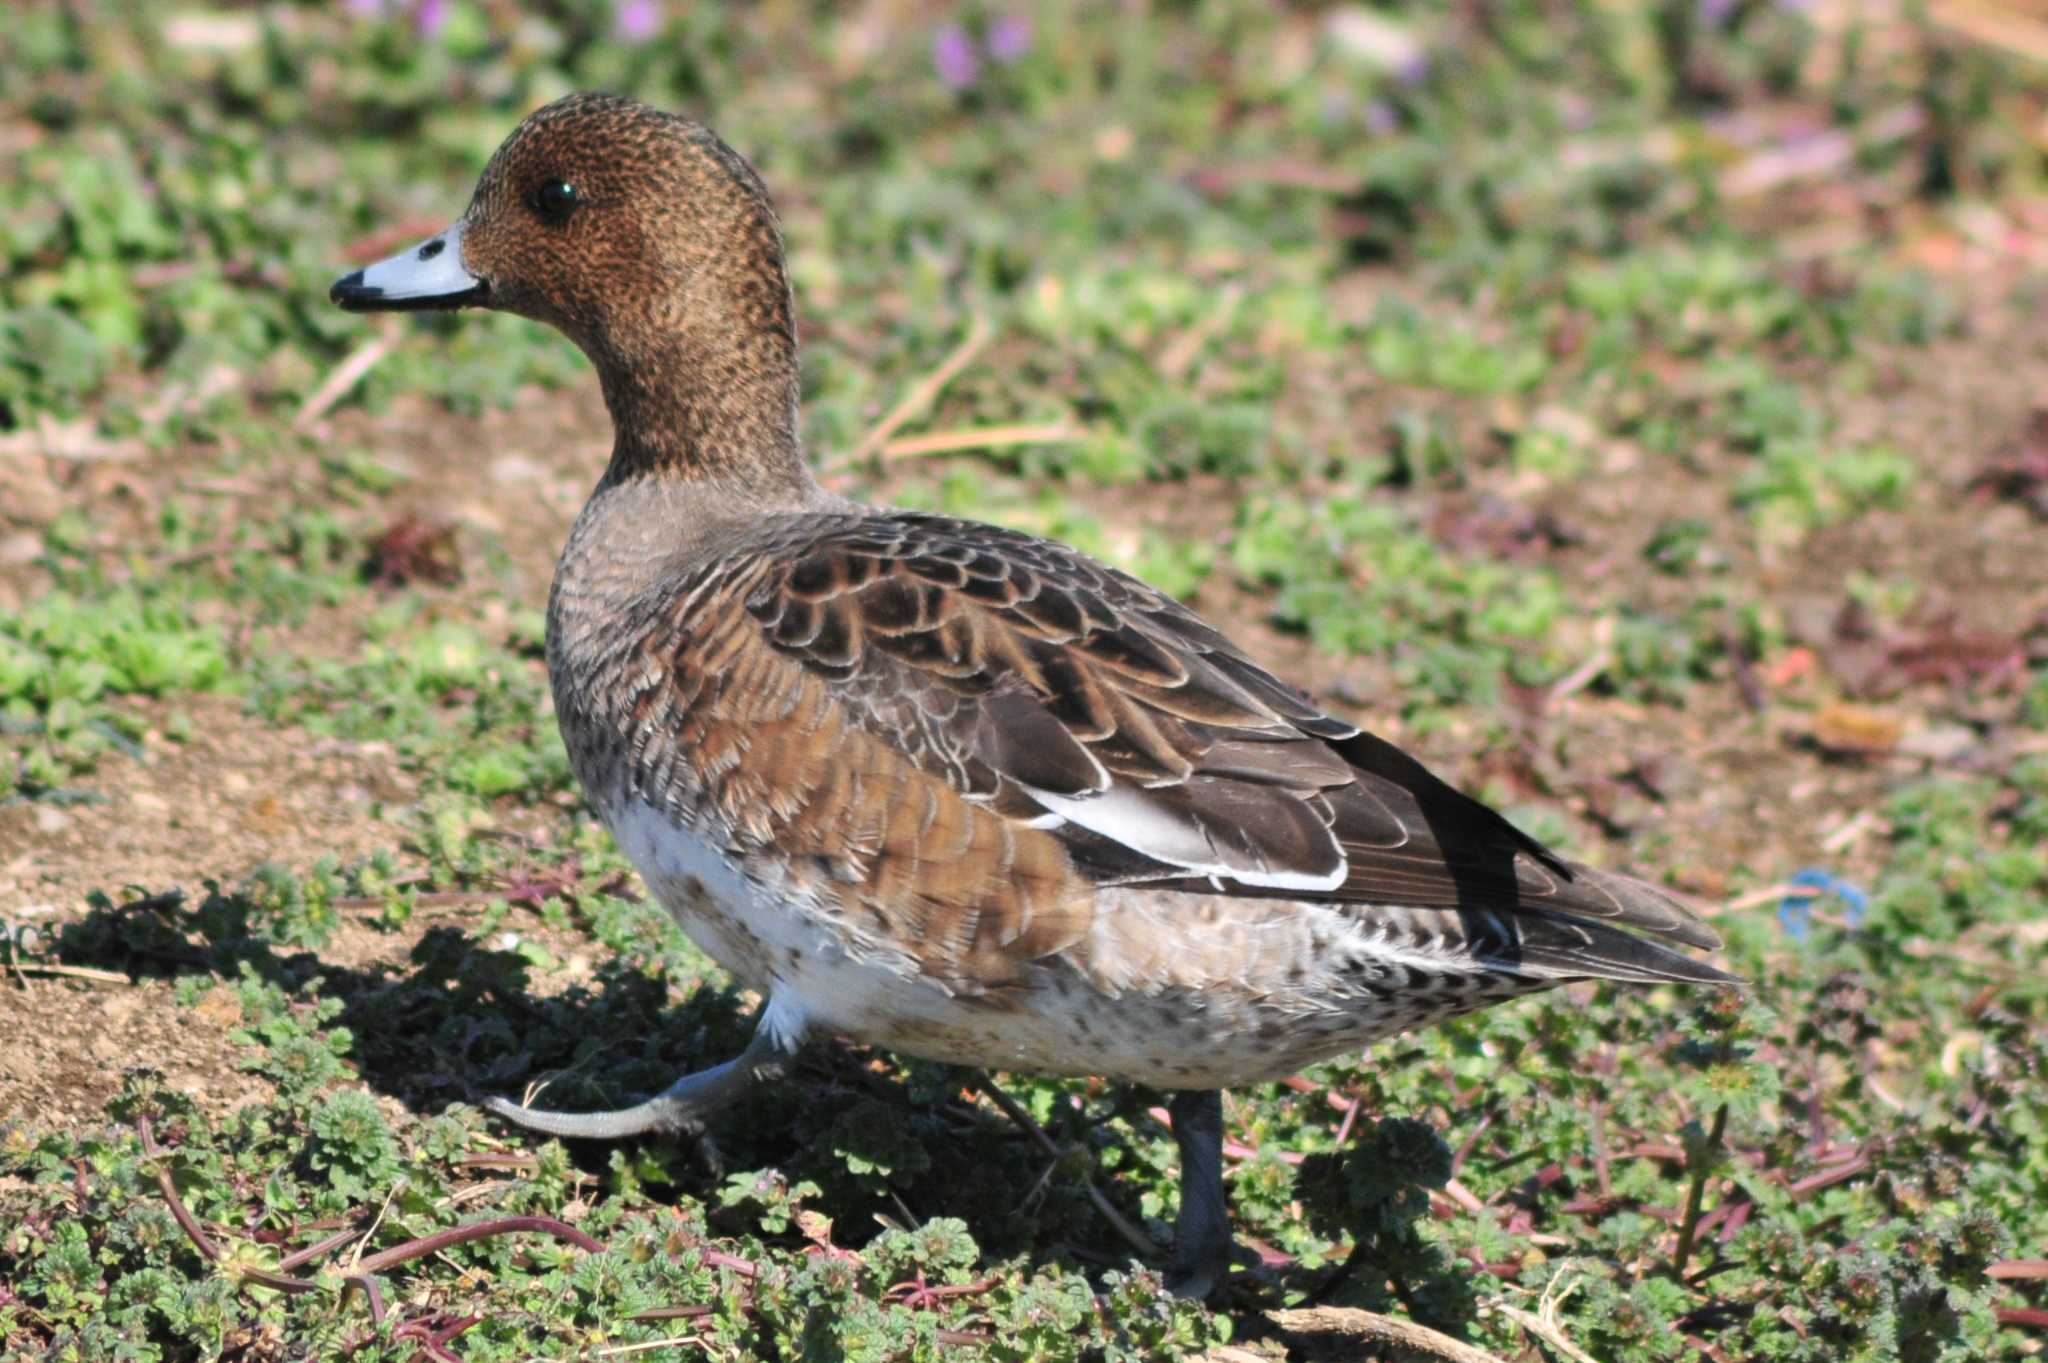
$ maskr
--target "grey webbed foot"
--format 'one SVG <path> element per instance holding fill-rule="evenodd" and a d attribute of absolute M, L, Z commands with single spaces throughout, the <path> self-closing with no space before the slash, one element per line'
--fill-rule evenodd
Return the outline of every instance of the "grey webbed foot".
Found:
<path fill-rule="evenodd" d="M 1181 1163 L 1181 1202 L 1176 1223 L 1176 1241 L 1166 1283 L 1176 1295 L 1199 1300 L 1207 1297 L 1223 1280 L 1229 1269 L 1232 1245 L 1222 1173 L 1222 1111 L 1220 1090 L 1186 1090 L 1175 1093 L 1168 1106 Z"/>
<path fill-rule="evenodd" d="M 579 1139 L 612 1140 L 647 1134 L 701 1136 L 709 1117 L 743 1098 L 755 1085 L 784 1077 L 795 1057 L 801 1037 L 787 1036 L 765 1023 L 758 1026 L 747 1046 L 736 1059 L 680 1078 L 661 1094 L 631 1107 L 601 1112 L 575 1113 L 527 1108 L 506 1098 L 489 1098 L 486 1108 L 520 1126 L 551 1136 Z"/>

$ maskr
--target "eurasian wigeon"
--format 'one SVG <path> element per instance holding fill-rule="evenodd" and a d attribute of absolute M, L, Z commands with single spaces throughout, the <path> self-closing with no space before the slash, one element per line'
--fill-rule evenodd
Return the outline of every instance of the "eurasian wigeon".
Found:
<path fill-rule="evenodd" d="M 352 310 L 493 307 L 558 326 L 592 359 L 616 430 L 613 452 L 561 555 L 546 617 L 548 666 L 567 753 L 593 807 L 690 938 L 767 1001 L 744 1053 L 628 1110 L 570 1115 L 494 1102 L 499 1115 L 553 1136 L 608 1138 L 687 1130 L 787 1068 L 806 1035 L 823 1030 L 943 1063 L 1125 1079 L 1166 1089 L 1183 1176 L 1171 1284 L 1204 1296 L 1226 1272 L 1231 1246 L 1221 1173 L 1221 1089 L 1278 1079 L 1375 1039 L 1576 979 L 1727 984 L 1731 978 L 1673 948 L 1717 948 L 1717 936 L 1677 899 L 1645 882 L 1563 860 L 1387 742 L 1325 711 L 1167 595 L 1061 544 L 985 524 L 852 503 L 819 487 L 803 458 L 794 317 L 777 220 L 756 171 L 704 126 L 621 97 L 579 93 L 534 112 L 493 155 L 460 222 L 421 245 L 337 281 L 332 300 Z"/>

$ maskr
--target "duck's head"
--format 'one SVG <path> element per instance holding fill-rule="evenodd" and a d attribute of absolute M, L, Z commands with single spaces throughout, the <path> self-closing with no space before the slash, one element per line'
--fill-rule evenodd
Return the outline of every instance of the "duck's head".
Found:
<path fill-rule="evenodd" d="M 618 96 L 584 93 L 557 100 L 527 117 L 492 156 L 461 219 L 426 241 L 335 281 L 330 300 L 352 311 L 497 308 L 556 326 L 577 343 L 596 365 L 624 447 L 675 448 L 667 458 L 702 462 L 705 442 L 794 445 L 795 368 L 792 311 L 777 222 L 762 182 L 745 160 L 702 125 Z"/>

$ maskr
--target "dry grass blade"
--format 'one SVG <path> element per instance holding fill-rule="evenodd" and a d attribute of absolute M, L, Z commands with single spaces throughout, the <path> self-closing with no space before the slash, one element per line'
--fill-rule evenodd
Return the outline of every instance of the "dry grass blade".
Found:
<path fill-rule="evenodd" d="M 352 1274 L 359 1271 L 364 1249 L 369 1245 L 386 1218 L 398 1193 L 407 1186 L 408 1180 L 401 1177 L 394 1182 L 371 1224 L 359 1237 L 349 1257 L 346 1271 Z"/>
<path fill-rule="evenodd" d="M 1555 683 L 1544 698 L 1546 707 L 1555 707 L 1599 679 L 1617 659 L 1612 649 L 1602 648 Z"/>
<path fill-rule="evenodd" d="M 1997 48 L 2009 55 L 2048 66 L 2048 23 L 2033 15 L 2015 12 L 2015 6 L 1985 3 L 1981 0 L 1936 0 L 1927 6 L 1927 15 L 1934 25 L 1960 35 L 1980 45 Z"/>
<path fill-rule="evenodd" d="M 1567 1337 L 1557 1317 L 1558 1310 L 1575 1289 L 1576 1283 L 1570 1282 L 1568 1271 L 1557 1274 L 1546 1286 L 1534 1312 L 1500 1302 L 1494 1302 L 1487 1308 L 1508 1318 L 1572 1363 L 1599 1363 Z"/>
<path fill-rule="evenodd" d="M 377 334 L 346 357 L 302 404 L 292 423 L 293 430 L 303 432 L 317 422 L 382 359 L 396 346 L 392 332 L 385 331 Z"/>
<path fill-rule="evenodd" d="M 881 448 L 881 456 L 887 460 L 982 449 L 1008 448 L 1022 445 L 1077 443 L 1089 437 L 1086 428 L 1066 425 L 1016 425 L 974 428 L 937 432 L 890 441 Z"/>
<path fill-rule="evenodd" d="M 101 434 L 97 420 L 89 417 L 63 422 L 48 414 L 41 414 L 30 427 L 0 437 L 0 456 L 40 456 L 51 459 L 75 462 L 119 462 L 139 459 L 147 453 L 147 444 L 138 437 L 109 437 Z"/>
<path fill-rule="evenodd" d="M 708 1352 L 709 1346 L 697 1335 L 684 1335 L 649 1341 L 600 1348 L 594 1351 L 593 1357 L 602 1358 L 622 1357 L 654 1350 L 693 1345 Z"/>
<path fill-rule="evenodd" d="M 95 968 L 48 963 L 15 961 L 10 960 L 10 966 L 21 973 L 81 979 L 98 982 L 127 985 L 132 983 L 130 977 L 124 974 Z"/>
<path fill-rule="evenodd" d="M 991 326 L 985 314 L 975 313 L 970 320 L 967 334 L 956 348 L 933 370 L 912 387 L 886 415 L 866 434 L 837 466 L 859 463 L 885 448 L 891 437 L 905 423 L 929 409 L 950 382 L 971 363 L 993 334 Z"/>
<path fill-rule="evenodd" d="M 1715 914 L 1739 912 L 1773 902 L 1791 896 L 1813 894 L 1812 888 L 1787 881 L 1777 883 L 1749 891 L 1719 906 L 1710 907 L 1707 911 L 1710 916 Z"/>
<path fill-rule="evenodd" d="M 1597 1363 L 1599 1362 L 1571 1341 L 1556 1322 L 1520 1308 L 1503 1304 L 1495 1304 L 1491 1309 L 1508 1318 L 1572 1363 Z"/>
<path fill-rule="evenodd" d="M 1214 307 L 1193 325 L 1179 335 L 1161 351 L 1155 365 L 1156 372 L 1166 381 L 1176 382 L 1183 378 L 1208 342 L 1228 324 L 1233 317 L 1244 292 L 1241 285 L 1232 284 L 1221 292 Z"/>

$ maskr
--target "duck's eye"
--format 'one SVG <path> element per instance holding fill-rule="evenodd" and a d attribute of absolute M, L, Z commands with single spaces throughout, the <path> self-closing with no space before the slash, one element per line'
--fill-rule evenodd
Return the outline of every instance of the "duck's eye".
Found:
<path fill-rule="evenodd" d="M 563 179 L 550 179 L 542 182 L 533 193 L 533 205 L 536 212 L 547 222 L 557 224 L 565 222 L 580 205 L 581 199 L 574 185 Z"/>

